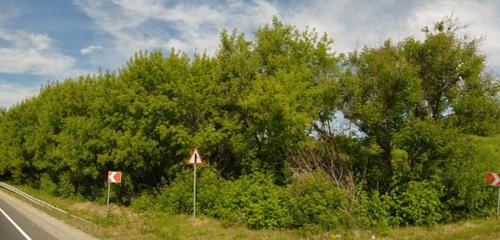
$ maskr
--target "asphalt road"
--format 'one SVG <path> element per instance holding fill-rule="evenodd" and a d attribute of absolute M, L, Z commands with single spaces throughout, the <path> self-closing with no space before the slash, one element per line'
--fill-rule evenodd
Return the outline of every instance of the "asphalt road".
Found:
<path fill-rule="evenodd" d="M 29 219 L 29 217 L 19 212 L 5 197 L 0 195 L 0 239 L 19 240 L 25 240 L 30 239 L 34 240 L 41 239 L 48 240 L 57 239 L 39 227 L 34 221 L 38 221 L 35 219 Z"/>
<path fill-rule="evenodd" d="M 95 240 L 95 238 L 88 234 L 55 218 L 27 203 L 7 193 L 7 191 L 0 187 L 0 240 L 51 240 L 55 239 L 72 240 Z"/>

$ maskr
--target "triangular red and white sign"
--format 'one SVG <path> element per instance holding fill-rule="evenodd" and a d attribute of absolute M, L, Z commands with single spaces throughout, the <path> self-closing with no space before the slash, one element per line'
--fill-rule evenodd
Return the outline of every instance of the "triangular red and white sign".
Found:
<path fill-rule="evenodd" d="M 194 149 L 193 149 L 192 153 L 188 161 L 188 164 L 191 165 L 196 165 L 203 164 L 198 150 L 196 148 Z"/>

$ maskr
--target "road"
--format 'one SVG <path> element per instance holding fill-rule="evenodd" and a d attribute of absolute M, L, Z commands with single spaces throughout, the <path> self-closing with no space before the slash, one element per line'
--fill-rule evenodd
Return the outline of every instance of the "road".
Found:
<path fill-rule="evenodd" d="M 38 209 L 8 194 L 2 189 L 0 192 L 0 239 L 17 240 L 45 240 L 64 239 L 79 240 L 94 239 L 93 237 L 52 217 Z"/>

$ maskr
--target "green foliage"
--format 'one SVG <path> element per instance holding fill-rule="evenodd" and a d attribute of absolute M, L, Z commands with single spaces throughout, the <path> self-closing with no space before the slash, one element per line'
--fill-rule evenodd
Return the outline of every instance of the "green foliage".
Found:
<path fill-rule="evenodd" d="M 422 81 L 422 86 L 423 98 L 416 110 L 417 115 L 421 118 L 426 119 L 431 118 L 435 120 L 441 119 L 445 117 L 447 109 L 454 106 L 454 102 L 465 92 L 474 91 L 479 90 L 482 74 L 485 68 L 485 57 L 479 53 L 478 46 L 479 40 L 465 36 L 463 37 L 459 36 L 457 32 L 461 28 L 455 19 L 448 18 L 436 23 L 433 28 L 425 27 L 423 31 L 426 37 L 424 41 L 420 42 L 413 38 L 409 38 L 403 43 L 408 59 L 418 67 L 418 73 Z"/>
<path fill-rule="evenodd" d="M 437 175 L 441 175 L 443 169 L 448 169 L 452 166 L 454 161 L 460 161 L 458 154 L 459 147 L 457 146 L 459 138 L 458 133 L 455 129 L 446 129 L 438 122 L 416 120 L 411 122 L 399 132 L 393 142 L 393 145 L 399 149 L 403 150 L 402 154 L 405 154 L 403 163 L 401 161 L 399 166 L 393 166 L 397 171 L 401 181 L 405 178 L 409 180 L 422 180 L 429 179 Z"/>
<path fill-rule="evenodd" d="M 273 183 L 273 178 L 266 174 L 258 173 L 243 177 L 236 180 L 223 180 L 210 168 L 204 167 L 200 172 L 197 179 L 197 212 L 220 219 L 227 224 L 236 224 L 241 223 L 253 228 L 262 229 L 287 228 L 291 227 L 300 228 L 305 228 L 315 225 L 325 229 L 335 229 L 347 221 L 349 217 L 343 210 L 349 200 L 343 190 L 335 187 L 331 181 L 319 174 L 298 179 L 285 187 L 278 186 Z M 192 180 L 182 174 L 169 186 L 163 189 L 162 193 L 157 198 L 157 203 L 164 209 L 177 213 L 185 213 L 190 214 L 192 210 Z"/>
<path fill-rule="evenodd" d="M 344 213 L 341 211 L 348 202 L 348 198 L 342 189 L 334 187 L 330 180 L 319 174 L 311 176 L 306 176 L 302 179 L 297 179 L 291 184 L 287 186 L 288 190 L 290 210 L 293 220 L 293 227 L 303 227 L 310 224 L 314 224 L 319 225 L 326 229 L 333 229 L 342 224 L 342 218 Z"/>
<path fill-rule="evenodd" d="M 275 185 L 269 177 L 263 174 L 256 174 L 233 181 L 224 180 L 217 176 L 213 169 L 205 168 L 199 173 L 199 177 L 197 183 L 197 212 L 221 219 L 228 224 L 243 223 L 253 228 L 267 228 L 269 229 L 288 226 L 290 220 L 288 215 L 285 189 Z M 192 213 L 192 199 L 193 195 L 192 180 L 192 176 L 188 177 L 189 174 L 183 174 L 170 185 L 164 189 L 158 197 L 158 202 L 161 207 L 165 208 L 177 213 Z"/>
<path fill-rule="evenodd" d="M 500 135 L 492 137 L 468 137 L 460 142 L 461 145 L 457 146 L 460 150 L 458 155 L 464 155 L 468 154 L 468 158 L 464 160 L 455 162 L 454 170 L 447 172 L 449 189 L 447 192 L 450 200 L 446 202 L 454 213 L 454 220 L 472 216 L 487 216 L 496 212 L 496 205 L 497 189 L 486 185 L 485 182 L 485 176 L 487 172 L 500 172 L 500 150 L 498 147 L 500 143 Z M 455 174 L 452 172 L 458 172 L 462 174 Z"/>
<path fill-rule="evenodd" d="M 301 32 L 275 19 L 272 24 L 258 29 L 255 42 L 247 41 L 242 34 L 221 32 L 221 48 L 214 57 L 196 54 L 190 58 L 185 54 L 172 50 L 166 57 L 159 51 L 136 53 L 124 67 L 115 72 L 106 72 L 49 84 L 42 89 L 39 95 L 1 113 L 0 174 L 18 181 L 39 182 L 43 173 L 48 173 L 63 195 L 80 195 L 93 199 L 101 196 L 107 170 L 122 170 L 126 181 L 118 187 L 117 199 L 126 204 L 133 195 L 173 180 L 179 167 L 193 145 L 199 147 L 207 161 L 214 164 L 227 177 L 236 177 L 256 171 L 271 171 L 276 182 L 286 182 L 284 156 L 291 149 L 297 149 L 312 138 L 307 134 L 311 124 L 317 117 L 320 108 L 315 102 L 321 95 L 325 85 L 331 81 L 337 69 L 335 56 L 329 53 L 331 40 L 325 36 L 320 38 L 314 31 Z"/>
<path fill-rule="evenodd" d="M 453 108 L 455 114 L 452 116 L 451 121 L 459 128 L 465 132 L 477 135 L 485 136 L 494 134 L 500 132 L 500 125 L 498 119 L 500 119 L 500 105 L 497 100 L 493 97 L 469 93 L 459 98 Z"/>
<path fill-rule="evenodd" d="M 355 124 L 366 137 L 368 143 L 373 140 L 382 151 L 374 161 L 367 161 L 362 164 L 374 170 L 368 177 L 371 182 L 380 182 L 380 189 L 384 192 L 391 188 L 388 180 L 392 178 L 393 162 L 394 146 L 397 141 L 396 136 L 403 134 L 408 125 L 411 126 L 416 119 L 432 124 L 443 125 L 439 128 L 458 128 L 463 132 L 484 135 L 493 134 L 498 130 L 499 118 L 498 87 L 493 78 L 484 73 L 484 57 L 478 53 L 478 40 L 460 36 L 456 33 L 460 29 L 454 19 L 446 19 L 435 24 L 434 29 L 424 28 L 425 38 L 422 42 L 410 37 L 396 44 L 387 41 L 383 46 L 375 48 L 365 48 L 361 51 L 350 54 L 346 63 L 346 70 L 339 82 L 342 98 L 340 108 L 349 121 Z M 466 158 L 457 159 L 453 152 L 444 148 L 431 150 L 424 146 L 425 155 L 419 150 L 410 150 L 408 161 L 413 170 L 417 170 L 416 176 L 424 172 L 426 168 L 433 171 L 439 168 L 425 165 L 456 158 L 452 161 L 461 161 Z M 412 163 L 416 155 L 422 163 Z M 421 133 L 427 138 L 432 136 L 431 132 Z"/>
<path fill-rule="evenodd" d="M 189 171 L 185 171 L 177 177 L 174 181 L 157 196 L 157 200 L 159 205 L 163 210 L 167 210 L 176 213 L 192 213 L 193 193 L 192 178 L 189 174 Z"/>
<path fill-rule="evenodd" d="M 389 205 L 387 202 L 387 197 L 383 198 L 378 191 L 374 191 L 373 193 L 369 194 L 363 192 L 359 200 L 358 214 L 357 219 L 361 226 L 369 226 L 386 227 L 391 224 L 391 214 L 389 211 Z"/>
<path fill-rule="evenodd" d="M 442 217 L 441 213 L 442 209 L 442 205 L 440 201 L 443 186 L 436 182 L 430 181 L 425 181 L 419 182 L 411 181 L 402 188 L 396 187 L 390 191 L 388 195 L 384 196 L 384 203 L 388 205 L 388 210 L 391 215 L 391 223 L 395 225 L 405 224 L 432 225 L 438 223 Z"/>
<path fill-rule="evenodd" d="M 366 48 L 360 53 L 354 53 L 349 57 L 350 69 L 342 82 L 344 86 L 344 94 L 346 99 L 343 110 L 344 114 L 359 127 L 362 132 L 373 138 L 382 150 L 381 163 L 383 171 L 388 171 L 384 177 L 391 177 L 390 167 L 391 141 L 395 132 L 399 131 L 406 122 L 414 116 L 413 107 L 421 100 L 421 80 L 417 74 L 417 68 L 408 61 L 401 46 L 395 46 L 388 40 L 381 48 Z"/>
<path fill-rule="evenodd" d="M 42 174 L 40 181 L 40 188 L 47 192 L 48 193 L 56 195 L 57 193 L 57 185 L 54 181 L 50 175 L 45 173 L 46 174 Z"/>
<path fill-rule="evenodd" d="M 448 221 L 475 216 L 485 216 L 492 205 L 492 190 L 484 185 L 484 174 L 499 164 L 483 155 L 486 151 L 490 154 L 495 151 L 491 149 L 478 149 L 479 145 L 474 143 L 470 137 L 461 136 L 456 129 L 446 129 L 442 124 L 426 121 L 414 121 L 399 133 L 394 144 L 407 154 L 406 160 L 395 165 L 395 178 L 397 178 L 395 185 L 402 185 L 412 181 L 420 181 L 431 180 L 438 177 L 441 185 L 445 186 L 440 199 L 443 205 L 442 211 L 443 221 Z"/>
<path fill-rule="evenodd" d="M 134 210 L 138 212 L 144 212 L 153 208 L 157 206 L 154 205 L 155 201 L 155 199 L 151 193 L 142 193 L 139 197 L 135 198 L 131 201 L 130 207 Z"/>
<path fill-rule="evenodd" d="M 272 23 L 256 30 L 254 40 L 247 40 L 242 33 L 221 31 L 220 46 L 213 57 L 203 54 L 188 55 L 173 49 L 166 55 L 160 51 L 137 52 L 125 66 L 114 72 L 103 72 L 47 84 L 39 94 L 8 109 L 0 108 L 0 178 L 20 183 L 29 183 L 55 195 L 101 200 L 105 198 L 106 176 L 109 170 L 123 171 L 123 183 L 113 186 L 111 200 L 132 206 L 143 212 L 153 200 L 161 210 L 190 214 L 192 201 L 192 171 L 184 165 L 190 149 L 195 146 L 200 149 L 207 164 L 199 170 L 198 210 L 202 214 L 221 219 L 228 223 L 242 223 L 254 228 L 277 228 L 332 229 L 341 226 L 386 226 L 392 224 L 430 224 L 489 214 L 493 211 L 492 190 L 484 185 L 484 174 L 488 171 L 499 172 L 498 137 L 480 138 L 464 134 L 494 136 L 500 130 L 499 80 L 485 73 L 485 57 L 478 52 L 478 40 L 459 36 L 456 21 L 448 19 L 437 23 L 433 29 L 424 28 L 425 38 L 421 41 L 410 37 L 398 42 L 386 41 L 381 47 L 366 47 L 358 52 L 342 54 L 331 52 L 332 40 L 311 30 L 301 31 L 274 18 Z M 312 151 L 316 165 L 307 171 L 325 171 L 312 176 L 292 176 L 288 170 L 290 152 L 302 153 Z M 340 187 L 344 171 L 351 173 L 354 188 Z M 349 124 L 349 133 L 336 125 Z M 344 120 L 336 119 L 343 112 Z"/>
<path fill-rule="evenodd" d="M 272 179 L 265 175 L 261 174 L 257 174 L 249 178 L 244 178 L 238 181 L 239 186 L 242 190 L 239 202 L 243 208 L 243 216 L 247 225 L 253 228 L 269 228 L 288 227 L 290 220 L 288 209 L 285 189 L 284 189 L 273 184 Z"/>

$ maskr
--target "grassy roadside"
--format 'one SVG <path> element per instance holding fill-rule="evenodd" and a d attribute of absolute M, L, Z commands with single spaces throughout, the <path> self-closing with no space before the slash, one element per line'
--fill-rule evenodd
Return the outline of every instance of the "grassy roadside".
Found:
<path fill-rule="evenodd" d="M 73 218 L 55 213 L 50 214 L 100 239 L 288 239 L 416 239 L 429 240 L 464 239 L 484 239 L 489 240 L 500 239 L 500 220 L 494 217 L 487 219 L 475 219 L 452 224 L 440 225 L 429 227 L 405 227 L 389 229 L 343 230 L 323 232 L 300 230 L 251 230 L 243 226 L 224 226 L 218 221 L 202 216 L 197 221 L 186 215 L 173 215 L 152 210 L 140 213 L 136 212 L 129 208 L 118 206 L 112 206 L 112 217 L 105 218 L 106 206 L 92 202 L 55 197 L 39 190 L 24 186 L 17 186 L 22 190 L 38 198 L 48 202 L 71 213 L 89 220 L 95 224 L 89 224 Z"/>
<path fill-rule="evenodd" d="M 132 209 L 120 206 L 112 205 L 112 216 L 109 218 L 105 216 L 106 210 L 106 206 L 91 202 L 74 199 L 61 198 L 52 196 L 42 191 L 25 186 L 15 186 L 33 196 L 56 206 L 73 214 L 88 220 L 96 224 L 89 224 L 74 218 L 49 211 L 49 214 L 66 222 L 100 239 L 299 239 L 303 238 L 304 234 L 297 231 L 285 230 L 251 230 L 243 226 L 237 226 L 225 227 L 218 221 L 202 216 L 195 220 L 187 215 L 173 215 L 165 213 L 161 213 L 153 210 L 141 213 L 134 212 Z M 316 239 L 330 238 L 327 236 L 319 236 Z"/>

